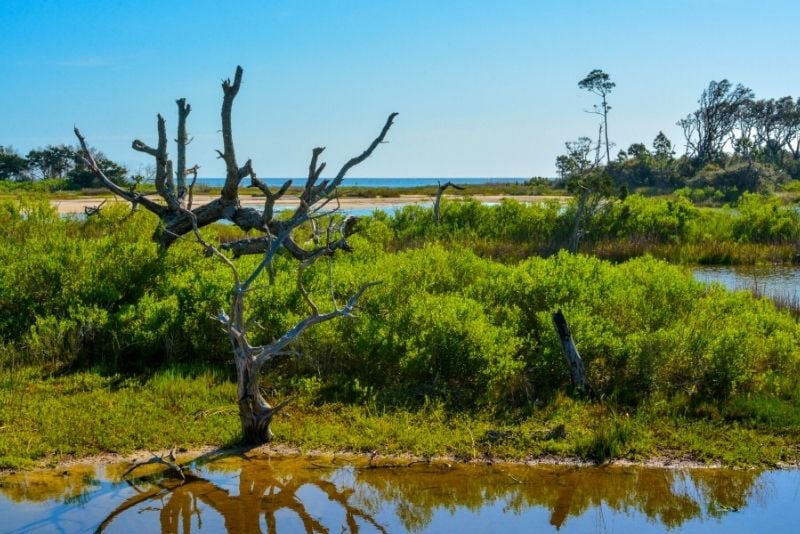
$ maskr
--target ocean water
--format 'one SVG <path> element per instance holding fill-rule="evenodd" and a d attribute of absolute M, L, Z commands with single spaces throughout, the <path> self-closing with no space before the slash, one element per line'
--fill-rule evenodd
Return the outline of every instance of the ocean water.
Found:
<path fill-rule="evenodd" d="M 461 185 L 474 185 L 504 183 L 524 183 L 529 178 L 517 177 L 473 177 L 469 178 L 345 178 L 341 187 L 366 187 L 409 188 L 436 185 L 440 182 L 444 183 L 448 181 Z M 224 178 L 216 177 L 197 178 L 197 183 L 220 188 L 224 182 Z M 289 178 L 267 178 L 261 181 L 266 181 L 269 186 L 280 186 Z M 303 185 L 305 178 L 292 178 L 293 184 L 299 186 Z M 249 186 L 249 179 L 244 179 L 242 185 Z"/>

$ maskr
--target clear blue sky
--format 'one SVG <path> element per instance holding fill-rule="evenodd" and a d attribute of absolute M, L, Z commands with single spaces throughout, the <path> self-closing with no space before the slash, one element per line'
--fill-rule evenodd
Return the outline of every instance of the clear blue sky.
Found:
<path fill-rule="evenodd" d="M 242 89 L 234 107 L 234 132 L 240 157 L 252 157 L 259 176 L 303 176 L 312 146 L 327 146 L 326 159 L 332 169 L 365 148 L 393 110 L 401 113 L 388 140 L 353 176 L 413 177 L 554 175 L 554 160 L 566 141 L 596 134 L 596 117 L 583 112 L 594 103 L 592 96 L 578 89 L 577 82 L 594 67 L 604 69 L 618 85 L 610 99 L 609 133 L 618 150 L 637 140 L 649 143 L 661 128 L 682 151 L 682 137 L 674 122 L 692 110 L 700 93 L 710 80 L 728 79 L 750 86 L 759 97 L 800 96 L 799 40 L 800 2 L 719 0 L 621 1 L 344 1 L 83 1 L 0 0 L 0 143 L 24 151 L 49 144 L 73 143 L 71 128 L 78 124 L 90 143 L 134 170 L 148 160 L 130 149 L 133 138 L 155 142 L 155 113 L 163 113 L 174 133 L 176 97 L 186 97 L 193 106 L 189 162 L 202 165 L 202 176 L 222 176 L 223 167 L 212 151 L 221 145 L 219 133 L 220 80 L 232 75 L 238 63 L 245 69 Z"/>

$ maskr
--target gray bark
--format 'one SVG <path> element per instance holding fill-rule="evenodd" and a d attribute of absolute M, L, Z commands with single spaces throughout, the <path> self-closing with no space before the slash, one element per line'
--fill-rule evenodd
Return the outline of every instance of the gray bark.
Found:
<path fill-rule="evenodd" d="M 433 208 L 434 222 L 435 225 L 438 226 L 440 221 L 440 209 L 441 199 L 444 192 L 447 188 L 451 187 L 458 190 L 462 190 L 465 188 L 456 184 L 451 181 L 449 181 L 444 184 L 439 183 L 436 194 Z"/>
<path fill-rule="evenodd" d="M 186 187 L 185 178 L 188 173 L 196 171 L 196 167 L 187 170 L 185 149 L 189 141 L 186 131 L 186 120 L 192 108 L 184 99 L 178 99 L 177 169 L 172 173 L 173 163 L 168 157 L 165 119 L 159 114 L 157 122 L 158 143 L 156 149 L 139 140 L 132 142 L 132 149 L 154 157 L 156 164 L 155 186 L 161 202 L 117 186 L 106 176 L 89 151 L 85 138 L 76 127 L 75 133 L 83 149 L 81 156 L 95 175 L 108 189 L 135 206 L 140 205 L 157 215 L 162 222 L 152 239 L 166 249 L 180 237 L 193 231 L 195 225 L 200 228 L 221 220 L 229 220 L 245 231 L 255 230 L 270 235 L 278 235 L 293 223 L 274 220 L 272 208 L 276 200 L 286 192 L 288 184 L 273 194 L 266 185 L 256 180 L 252 183 L 266 194 L 265 211 L 240 206 L 238 191 L 242 178 L 256 179 L 251 160 L 239 167 L 235 151 L 231 117 L 234 100 L 240 89 L 243 72 L 241 67 L 237 67 L 233 82 L 229 79 L 222 82 L 223 96 L 221 115 L 223 150 L 217 152 L 226 165 L 226 176 L 220 197 L 204 205 L 185 209 L 184 202 L 185 191 L 191 197 L 191 187 Z M 363 153 L 347 161 L 332 180 L 324 180 L 317 184 L 325 165 L 316 163 L 324 148 L 314 148 L 308 179 L 295 217 L 304 217 L 312 207 L 321 208 L 333 194 L 351 168 L 366 160 L 384 140 L 398 113 L 391 113 L 380 133 Z M 264 253 L 268 247 L 246 243 L 239 246 L 231 245 L 231 249 L 238 249 L 241 254 Z M 297 259 L 307 259 L 298 247 L 287 247 Z"/>
<path fill-rule="evenodd" d="M 302 284 L 302 272 L 319 258 L 333 256 L 338 250 L 351 251 L 347 239 L 355 230 L 356 218 L 349 217 L 339 224 L 329 224 L 326 243 L 307 250 L 294 241 L 292 234 L 298 228 L 336 211 L 325 207 L 335 198 L 337 189 L 350 169 L 367 159 L 384 140 L 398 113 L 390 114 L 380 133 L 362 153 L 348 160 L 332 180 L 319 180 L 326 164 L 318 161 L 325 148 L 315 148 L 312 153 L 308 177 L 301 193 L 299 206 L 288 219 L 276 220 L 273 216 L 274 203 L 290 189 L 290 180 L 275 192 L 257 178 L 250 160 L 239 168 L 234 147 L 231 116 L 233 102 L 241 86 L 242 68 L 237 67 L 234 79 L 222 82 L 223 102 L 221 111 L 223 150 L 217 152 L 226 165 L 226 178 L 219 197 L 202 206 L 192 207 L 192 186 L 186 187 L 186 174 L 193 173 L 196 180 L 197 166 L 187 170 L 185 150 L 188 141 L 185 122 L 192 108 L 182 99 L 177 100 L 179 115 L 177 142 L 178 159 L 176 175 L 167 153 L 166 121 L 159 114 L 157 123 L 158 139 L 157 149 L 137 140 L 133 142 L 133 149 L 153 156 L 156 161 L 155 185 L 162 203 L 119 187 L 105 175 L 89 150 L 85 139 L 76 127 L 75 132 L 82 147 L 84 160 L 94 173 L 112 192 L 136 206 L 141 205 L 158 216 L 163 221 L 153 239 L 166 249 L 179 237 L 192 232 L 208 254 L 215 256 L 230 267 L 234 278 L 233 298 L 229 312 L 220 311 L 217 317 L 229 337 L 237 373 L 239 412 L 244 440 L 251 445 L 271 441 L 273 435 L 269 427 L 272 419 L 289 401 L 273 406 L 264 399 L 259 390 L 260 369 L 276 357 L 294 353 L 288 348 L 307 329 L 317 324 L 341 317 L 352 317 L 356 304 L 365 291 L 378 282 L 364 284 L 341 308 L 333 301 L 331 311 L 322 313 Z M 245 317 L 245 295 L 264 270 L 270 270 L 275 256 L 282 248 L 300 262 L 297 279 L 298 287 L 310 309 L 310 315 L 271 343 L 253 347 L 248 341 Z M 233 261 L 204 239 L 199 229 L 221 219 L 227 219 L 245 231 L 255 229 L 266 233 L 262 238 L 244 240 L 224 245 L 235 257 L 245 254 L 262 254 L 262 258 L 253 271 L 243 278 Z M 265 196 L 264 211 L 240 207 L 238 192 L 241 180 L 248 175 Z M 184 205 L 184 193 L 188 193 L 188 202 Z"/>
<path fill-rule="evenodd" d="M 575 220 L 574 219 L 573 227 L 568 244 L 568 250 L 575 254 L 578 250 L 581 236 L 582 222 L 585 214 L 589 192 L 589 190 L 585 189 L 581 191 L 576 209 Z"/>
<path fill-rule="evenodd" d="M 581 357 L 574 342 L 572 335 L 562 311 L 559 308 L 552 316 L 553 323 L 560 340 L 563 352 L 570 371 L 572 383 L 574 387 L 583 393 L 589 393 L 590 389 L 589 383 L 586 377 L 584 365 Z"/>

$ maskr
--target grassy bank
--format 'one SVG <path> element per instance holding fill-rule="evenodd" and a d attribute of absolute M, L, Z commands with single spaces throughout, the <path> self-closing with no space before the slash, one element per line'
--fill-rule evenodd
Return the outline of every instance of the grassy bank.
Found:
<path fill-rule="evenodd" d="M 599 461 L 620 458 L 638 461 L 690 460 L 705 463 L 769 466 L 797 462 L 800 414 L 796 406 L 772 400 L 737 401 L 714 407 L 712 413 L 690 415 L 673 410 L 667 402 L 652 402 L 630 414 L 608 403 L 575 400 L 562 395 L 534 408 L 504 413 L 449 411 L 440 404 L 432 403 L 412 410 L 375 404 L 318 403 L 302 396 L 274 426 L 279 444 L 304 449 L 357 452 L 408 453 L 420 456 L 449 456 L 461 460 L 486 459 L 526 459 L 551 456 Z M 88 371 L 47 378 L 34 368 L 3 372 L 0 393 L 0 470 L 52 465 L 64 460 L 111 452 L 125 454 L 141 449 L 194 448 L 206 445 L 225 447 L 238 443 L 240 436 L 234 401 L 235 387 L 223 370 L 172 367 L 147 376 L 106 376 Z"/>

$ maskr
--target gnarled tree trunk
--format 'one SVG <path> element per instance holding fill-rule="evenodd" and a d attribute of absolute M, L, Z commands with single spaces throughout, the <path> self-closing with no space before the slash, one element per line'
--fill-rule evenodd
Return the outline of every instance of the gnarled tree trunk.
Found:
<path fill-rule="evenodd" d="M 270 424 L 275 411 L 271 405 L 260 395 L 259 382 L 260 369 L 257 369 L 253 362 L 246 359 L 237 358 L 236 362 L 237 372 L 237 392 L 239 413 L 244 441 L 249 444 L 259 444 L 271 441 L 273 434 L 270 429 Z"/>

